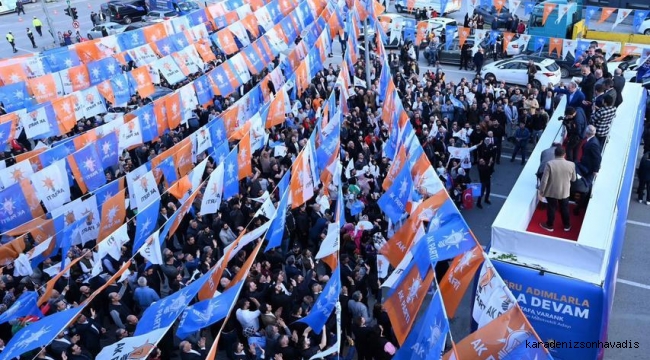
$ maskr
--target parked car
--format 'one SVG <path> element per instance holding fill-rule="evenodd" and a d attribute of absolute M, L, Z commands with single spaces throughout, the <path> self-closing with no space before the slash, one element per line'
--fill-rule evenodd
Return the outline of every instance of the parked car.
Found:
<path fill-rule="evenodd" d="M 639 34 L 650 35 L 650 13 L 648 13 L 648 14 L 644 20 L 637 29 L 637 31 Z"/>
<path fill-rule="evenodd" d="M 195 2 L 191 1 L 186 1 L 178 4 L 178 11 L 179 15 L 185 15 L 197 10 L 201 9 L 200 8 Z"/>
<path fill-rule="evenodd" d="M 130 24 L 141 20 L 147 13 L 147 7 L 144 0 L 137 0 L 125 1 L 113 0 L 101 5 L 101 11 L 107 20 L 113 22 L 124 24 Z"/>
<path fill-rule="evenodd" d="M 143 21 L 151 23 L 157 23 L 165 21 L 175 17 L 178 17 L 178 13 L 176 11 L 164 10 L 153 10 L 143 17 L 142 20 Z"/>
<path fill-rule="evenodd" d="M 616 62 L 608 62 L 607 64 L 609 72 L 613 74 L 617 68 L 622 70 L 623 72 L 622 76 L 625 78 L 626 82 L 636 82 L 637 69 L 642 65 L 642 59 L 638 57 L 634 58 L 636 59 L 626 61 Z"/>
<path fill-rule="evenodd" d="M 509 9 L 505 6 L 500 10 L 502 11 L 498 13 L 494 5 L 487 6 L 483 5 L 480 5 L 475 8 L 475 13 L 482 16 L 486 24 L 491 24 L 495 15 L 497 18 L 497 23 L 499 28 L 504 28 L 508 20 L 511 15 Z"/>
<path fill-rule="evenodd" d="M 502 60 L 492 63 L 483 66 L 481 70 L 481 77 L 493 81 L 504 81 L 508 83 L 525 86 L 528 82 L 527 70 L 529 60 L 533 60 L 537 69 L 534 80 L 535 86 L 540 87 L 549 83 L 554 84 L 559 84 L 561 80 L 561 75 L 560 68 L 554 60 L 535 56 L 525 55 L 519 55 L 510 59 Z"/>
<path fill-rule="evenodd" d="M 87 38 L 90 40 L 103 37 L 103 31 L 105 28 L 108 35 L 119 34 L 125 31 L 127 26 L 120 24 L 112 22 L 106 22 L 93 27 L 87 34 Z"/>

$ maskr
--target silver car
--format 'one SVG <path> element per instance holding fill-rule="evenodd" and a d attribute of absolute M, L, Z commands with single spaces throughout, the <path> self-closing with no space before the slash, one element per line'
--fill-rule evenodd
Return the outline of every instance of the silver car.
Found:
<path fill-rule="evenodd" d="M 142 21 L 153 23 L 158 23 L 178 16 L 178 12 L 171 10 L 153 10 L 143 17 Z"/>
<path fill-rule="evenodd" d="M 125 31 L 127 26 L 112 22 L 105 22 L 94 27 L 88 32 L 87 37 L 90 40 L 103 37 L 103 31 L 105 28 L 108 35 L 119 34 Z"/>

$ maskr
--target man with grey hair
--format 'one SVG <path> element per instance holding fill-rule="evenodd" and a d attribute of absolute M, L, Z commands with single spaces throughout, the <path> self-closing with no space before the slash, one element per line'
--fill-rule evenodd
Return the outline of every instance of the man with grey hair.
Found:
<path fill-rule="evenodd" d="M 359 316 L 363 317 L 366 321 L 366 323 L 370 323 L 370 319 L 368 309 L 366 305 L 361 301 L 363 297 L 362 293 L 359 291 L 355 291 L 352 295 L 351 299 L 348 302 L 348 309 L 352 318 L 356 318 Z"/>
<path fill-rule="evenodd" d="M 567 95 L 567 107 L 574 107 L 572 108 L 584 107 L 583 101 L 586 99 L 585 95 L 582 91 L 578 89 L 576 82 L 570 82 L 566 88 L 563 83 L 560 83 L 559 86 L 554 89 L 555 92 L 559 94 L 563 94 Z"/>
<path fill-rule="evenodd" d="M 153 303 L 160 300 L 160 296 L 151 288 L 147 286 L 147 280 L 144 276 L 137 279 L 138 284 L 138 288 L 135 289 L 133 298 L 141 313 L 143 312 Z"/>

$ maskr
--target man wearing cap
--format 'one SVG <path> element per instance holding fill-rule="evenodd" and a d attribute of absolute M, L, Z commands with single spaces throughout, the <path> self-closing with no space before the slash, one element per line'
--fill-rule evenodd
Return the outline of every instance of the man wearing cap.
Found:
<path fill-rule="evenodd" d="M 35 16 L 34 15 L 32 23 L 37 33 L 42 37 L 42 22 Z"/>

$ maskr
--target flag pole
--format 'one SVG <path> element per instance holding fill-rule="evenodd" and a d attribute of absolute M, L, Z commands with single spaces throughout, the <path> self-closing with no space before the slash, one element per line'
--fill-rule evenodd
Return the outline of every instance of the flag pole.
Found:
<path fill-rule="evenodd" d="M 366 89 L 370 89 L 371 82 L 370 61 L 370 52 L 368 36 L 369 18 L 368 16 L 364 22 L 364 37 L 365 59 L 365 65 L 366 85 Z M 374 36 L 378 36 L 377 32 Z M 355 51 L 354 49 L 351 51 Z"/>

